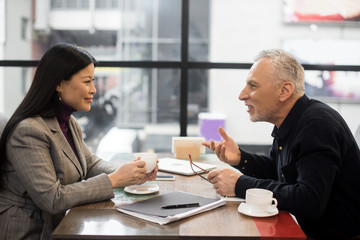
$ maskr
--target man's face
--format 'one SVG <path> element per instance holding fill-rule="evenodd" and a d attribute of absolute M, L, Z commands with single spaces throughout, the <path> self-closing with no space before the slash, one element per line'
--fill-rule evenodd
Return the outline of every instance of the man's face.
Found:
<path fill-rule="evenodd" d="M 249 72 L 248 76 L 246 80 L 246 85 L 240 94 L 238 98 L 243 101 L 248 108 L 247 112 L 250 114 L 250 120 L 254 122 L 258 121 L 262 121 L 269 122 L 275 124 L 278 119 L 279 115 L 279 96 L 281 91 L 280 86 L 276 88 L 276 79 L 274 75 L 271 63 L 269 58 L 264 58 L 254 63 Z"/>

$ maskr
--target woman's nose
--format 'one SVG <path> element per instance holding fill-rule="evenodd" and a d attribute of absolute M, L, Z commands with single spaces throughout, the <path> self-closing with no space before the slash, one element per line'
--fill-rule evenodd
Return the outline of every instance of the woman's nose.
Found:
<path fill-rule="evenodd" d="M 92 94 L 95 94 L 97 91 L 95 86 L 92 82 L 91 87 L 91 89 L 90 90 Z"/>

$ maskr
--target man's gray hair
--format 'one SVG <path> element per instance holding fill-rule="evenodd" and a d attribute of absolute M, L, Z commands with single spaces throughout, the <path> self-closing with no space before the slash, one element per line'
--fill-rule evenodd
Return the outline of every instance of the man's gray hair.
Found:
<path fill-rule="evenodd" d="M 279 49 L 267 49 L 269 50 L 264 50 L 259 53 L 255 58 L 255 62 L 263 58 L 269 58 L 272 64 L 273 68 L 273 72 L 278 79 L 277 85 L 284 81 L 289 81 L 293 83 L 295 87 L 294 88 L 294 92 L 297 94 L 303 94 L 305 90 L 304 81 L 304 69 L 300 63 L 290 54 L 283 50 Z"/>

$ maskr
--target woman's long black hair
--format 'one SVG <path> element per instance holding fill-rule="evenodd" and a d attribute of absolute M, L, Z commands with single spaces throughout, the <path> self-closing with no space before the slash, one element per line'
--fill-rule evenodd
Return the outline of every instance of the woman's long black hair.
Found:
<path fill-rule="evenodd" d="M 0 189 L 3 189 L 4 179 L 4 172 L 7 161 L 6 152 L 6 146 L 7 140 L 18 123 L 27 118 L 38 115 L 42 117 L 47 118 L 55 116 L 60 109 L 60 103 L 56 87 L 63 80 L 70 80 L 72 76 L 92 63 L 96 64 L 95 58 L 84 49 L 75 45 L 66 43 L 56 45 L 51 48 L 44 54 L 39 63 L 32 83 L 29 90 L 24 98 L 7 123 L 1 136 L 0 143 Z"/>

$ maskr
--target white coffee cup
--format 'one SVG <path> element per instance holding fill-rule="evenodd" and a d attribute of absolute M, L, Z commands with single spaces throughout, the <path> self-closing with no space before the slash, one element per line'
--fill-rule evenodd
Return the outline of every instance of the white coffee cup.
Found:
<path fill-rule="evenodd" d="M 157 163 L 157 154 L 153 153 L 142 152 L 138 153 L 134 153 L 134 156 L 136 160 L 139 156 L 141 161 L 142 160 L 146 162 L 146 166 L 145 164 L 146 169 L 146 173 L 150 173 L 155 167 Z"/>
<path fill-rule="evenodd" d="M 270 209 L 272 208 L 276 208 L 278 203 L 277 199 L 273 198 L 273 192 L 265 189 L 255 188 L 251 188 L 246 191 L 246 204 L 251 212 L 266 212 Z"/>

